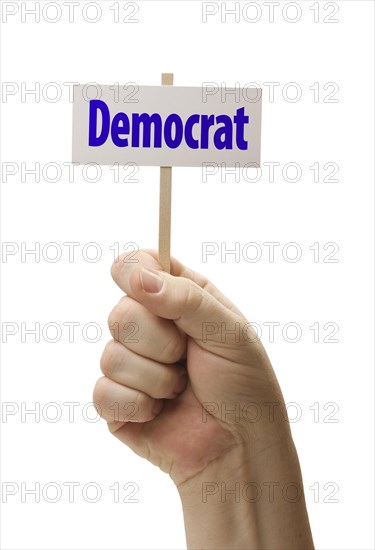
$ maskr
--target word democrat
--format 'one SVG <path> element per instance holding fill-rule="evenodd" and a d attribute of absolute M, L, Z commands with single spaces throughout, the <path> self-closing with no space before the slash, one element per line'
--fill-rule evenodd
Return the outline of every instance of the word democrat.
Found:
<path fill-rule="evenodd" d="M 224 114 L 219 115 L 193 114 L 187 118 L 185 124 L 178 114 L 174 113 L 168 115 L 164 121 L 158 113 L 132 113 L 131 118 L 124 112 L 118 112 L 113 118 L 112 123 L 110 111 L 106 103 L 101 100 L 91 100 L 89 106 L 89 147 L 99 147 L 106 142 L 110 133 L 113 144 L 118 147 L 149 148 L 162 148 L 163 144 L 172 149 L 178 148 L 184 139 L 188 147 L 192 149 L 209 149 L 210 129 L 213 128 L 213 143 L 215 148 L 219 150 L 228 149 L 233 149 L 233 134 L 235 134 L 235 146 L 241 150 L 248 150 L 248 143 L 245 139 L 245 125 L 249 123 L 249 116 L 245 116 L 245 107 L 238 108 L 233 118 Z M 193 127 L 197 127 L 199 140 L 193 136 Z M 99 112 L 101 116 L 101 123 L 98 128 L 98 116 Z M 142 143 L 140 146 L 140 130 L 142 126 Z M 151 125 L 153 126 L 152 139 L 151 138 Z"/>

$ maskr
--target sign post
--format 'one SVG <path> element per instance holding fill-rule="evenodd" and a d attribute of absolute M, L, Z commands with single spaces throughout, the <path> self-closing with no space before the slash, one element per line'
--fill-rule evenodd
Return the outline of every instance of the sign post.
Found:
<path fill-rule="evenodd" d="M 159 263 L 164 271 L 170 273 L 170 251 L 171 229 L 171 203 L 172 181 L 172 166 L 160 166 L 160 188 L 159 211 L 159 235 L 158 258 Z M 162 77 L 161 81 L 162 85 L 173 85 L 173 73 L 162 73 Z"/>

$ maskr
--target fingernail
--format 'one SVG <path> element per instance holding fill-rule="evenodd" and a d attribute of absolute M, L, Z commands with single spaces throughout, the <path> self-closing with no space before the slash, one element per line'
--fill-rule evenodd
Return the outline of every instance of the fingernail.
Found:
<path fill-rule="evenodd" d="M 175 389 L 176 394 L 177 393 L 181 393 L 186 387 L 187 381 L 188 376 L 185 374 L 183 375 L 182 375 Z"/>
<path fill-rule="evenodd" d="M 164 404 L 163 400 L 159 399 L 157 401 L 156 399 L 154 406 L 152 410 L 152 414 L 156 416 L 157 415 L 160 413 L 164 405 Z"/>
<path fill-rule="evenodd" d="M 142 268 L 140 272 L 140 280 L 143 290 L 149 293 L 156 293 L 160 292 L 163 286 L 163 279 L 156 274 L 144 268 Z"/>

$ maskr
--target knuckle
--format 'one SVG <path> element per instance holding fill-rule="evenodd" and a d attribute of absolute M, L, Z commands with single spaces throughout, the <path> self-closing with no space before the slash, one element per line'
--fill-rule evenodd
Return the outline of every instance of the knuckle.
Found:
<path fill-rule="evenodd" d="M 161 362 L 168 363 L 175 363 L 181 358 L 185 348 L 185 343 L 181 338 L 171 337 L 166 342 L 162 348 L 160 353 L 161 357 Z"/>
<path fill-rule="evenodd" d="M 111 275 L 114 280 L 117 281 L 121 278 L 121 275 L 124 270 L 129 270 L 133 265 L 139 263 L 138 255 L 140 251 L 130 250 L 132 251 L 125 252 L 118 256 L 113 263 L 111 267 Z"/>
<path fill-rule="evenodd" d="M 198 310 L 202 302 L 203 298 L 203 293 L 201 288 L 196 284 L 191 281 L 186 280 L 182 301 L 181 307 L 181 311 L 188 311 L 189 313 L 193 313 Z"/>
<path fill-rule="evenodd" d="M 176 374 L 171 372 L 166 371 L 162 376 L 159 376 L 158 381 L 155 385 L 155 388 L 152 396 L 157 399 L 167 398 L 169 396 L 174 392 L 174 387 L 178 378 Z"/>
<path fill-rule="evenodd" d="M 120 266 L 120 257 L 117 257 L 113 263 L 112 262 L 111 271 L 111 275 L 114 281 L 115 281 L 119 278 L 118 277 Z"/>
<path fill-rule="evenodd" d="M 94 405 L 98 405 L 99 410 L 97 409 L 100 415 L 100 408 L 101 410 L 103 404 L 107 401 L 108 397 L 108 389 L 107 380 L 105 376 L 104 376 L 100 378 L 99 378 L 96 383 L 93 392 L 93 403 Z"/>
<path fill-rule="evenodd" d="M 137 316 L 136 312 L 137 308 L 137 303 L 132 299 L 127 296 L 123 296 L 111 311 L 108 317 L 108 325 L 111 332 L 117 334 L 121 324 L 122 325 L 130 320 L 134 320 Z"/>
<path fill-rule="evenodd" d="M 106 376 L 110 378 L 113 372 L 115 363 L 116 351 L 116 341 L 112 340 L 108 342 L 103 351 L 100 361 L 100 366 L 102 373 Z"/>
<path fill-rule="evenodd" d="M 150 399 L 147 395 L 142 392 L 138 392 L 135 394 L 134 401 L 135 408 L 139 413 L 140 417 L 141 417 L 148 413 Z"/>
<path fill-rule="evenodd" d="M 111 311 L 108 316 L 108 325 L 111 331 L 112 331 L 113 327 L 119 322 L 119 304 L 116 304 L 116 305 Z"/>

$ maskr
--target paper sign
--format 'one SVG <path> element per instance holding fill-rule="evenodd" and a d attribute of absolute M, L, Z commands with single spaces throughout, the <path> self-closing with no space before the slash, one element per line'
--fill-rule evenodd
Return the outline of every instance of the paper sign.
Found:
<path fill-rule="evenodd" d="M 74 87 L 73 116 L 73 162 L 84 164 L 94 163 L 105 165 L 134 163 L 146 166 L 201 166 L 205 163 L 215 163 L 226 166 L 260 166 L 261 108 L 261 88 L 217 88 L 166 86 L 118 86 L 80 85 Z"/>

